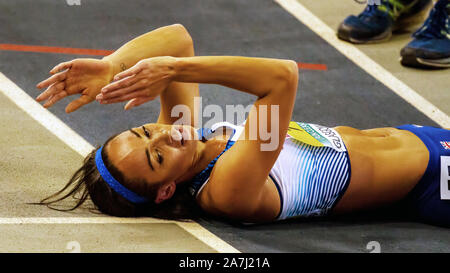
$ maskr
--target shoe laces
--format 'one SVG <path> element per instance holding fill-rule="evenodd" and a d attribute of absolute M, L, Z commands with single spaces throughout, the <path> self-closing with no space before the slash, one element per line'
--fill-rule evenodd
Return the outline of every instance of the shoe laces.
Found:
<path fill-rule="evenodd" d="M 394 22 L 401 14 L 403 10 L 407 7 L 397 0 L 381 0 L 381 1 L 380 5 L 368 4 L 365 9 L 359 16 L 362 20 L 368 17 L 379 16 L 384 16 L 389 15 Z"/>
<path fill-rule="evenodd" d="M 381 13 L 378 9 L 376 5 L 367 5 L 363 12 L 359 14 L 359 16 L 358 17 L 362 19 L 371 18 L 375 16 L 384 16 L 385 14 L 386 13 Z"/>
<path fill-rule="evenodd" d="M 449 31 L 450 27 L 449 25 L 450 23 L 449 14 L 446 10 L 446 6 L 450 6 L 450 4 L 446 4 L 446 1 L 441 1 L 435 4 L 428 17 L 424 23 L 417 31 L 413 33 L 413 37 L 417 38 L 440 39 L 446 38 L 450 40 L 450 35 Z"/>

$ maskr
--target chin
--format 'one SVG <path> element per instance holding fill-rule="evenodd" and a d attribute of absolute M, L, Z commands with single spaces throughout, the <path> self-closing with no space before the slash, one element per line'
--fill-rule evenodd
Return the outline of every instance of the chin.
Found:
<path fill-rule="evenodd" d="M 192 154 L 195 150 L 196 152 L 197 145 L 199 141 L 200 140 L 194 139 L 192 140 L 190 140 L 186 141 L 185 145 L 186 149 L 186 151 L 188 154 Z"/>

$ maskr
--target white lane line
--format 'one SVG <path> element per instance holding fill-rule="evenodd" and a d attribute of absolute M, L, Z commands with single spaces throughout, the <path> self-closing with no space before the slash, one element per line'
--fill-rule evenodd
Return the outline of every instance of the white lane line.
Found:
<path fill-rule="evenodd" d="M 450 117 L 407 85 L 401 81 L 353 45 L 338 39 L 334 30 L 327 25 L 300 3 L 295 0 L 273 0 L 276 2 L 300 21 L 308 27 L 349 59 L 359 66 L 369 74 L 389 88 L 428 117 L 444 128 L 450 128 Z"/>
<path fill-rule="evenodd" d="M 105 217 L 6 217 L 0 218 L 0 225 L 46 224 L 176 224 L 181 228 L 210 247 L 221 253 L 240 253 L 238 250 L 217 238 L 218 237 L 195 222 L 181 222 L 147 217 L 137 218 L 124 218 L 107 216 Z"/>
<path fill-rule="evenodd" d="M 48 130 L 75 151 L 84 157 L 95 148 L 63 122 L 49 111 L 42 106 L 2 73 L 0 71 L 0 92 L 6 96 L 22 110 Z M 141 223 L 163 223 L 171 222 L 175 223 L 190 233 L 195 237 L 212 248 L 219 252 L 240 252 L 213 234 L 197 223 L 188 223 L 172 221 L 166 221 L 150 218 L 130 218 L 100 217 L 78 218 L 64 218 L 56 217 L 54 218 L 0 218 L 0 224 L 17 223 L 46 223 Z"/>
<path fill-rule="evenodd" d="M 84 157 L 95 148 L 53 114 L 42 106 L 2 73 L 0 71 L 0 91 L 5 95 L 22 110 L 66 144 L 72 149 L 80 154 Z"/>
<path fill-rule="evenodd" d="M 144 224 L 167 223 L 178 223 L 175 221 L 171 221 L 153 218 L 129 218 L 107 217 L 16 217 L 4 217 L 0 219 L 0 224 Z"/>
<path fill-rule="evenodd" d="M 198 224 L 194 222 L 178 222 L 179 226 L 197 238 L 201 238 L 202 242 L 222 253 L 240 253 L 240 251 L 221 240 L 217 240 L 215 235 Z"/>

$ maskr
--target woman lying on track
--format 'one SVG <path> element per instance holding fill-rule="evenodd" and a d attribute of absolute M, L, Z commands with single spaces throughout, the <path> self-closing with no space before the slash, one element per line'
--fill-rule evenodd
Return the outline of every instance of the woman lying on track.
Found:
<path fill-rule="evenodd" d="M 440 128 L 405 125 L 395 128 L 380 128 L 360 130 L 344 126 L 330 128 L 313 124 L 290 122 L 297 90 L 298 74 L 297 63 L 287 60 L 225 56 L 209 56 L 195 57 L 192 40 L 185 28 L 178 24 L 156 29 L 127 43 L 112 54 L 102 59 L 77 59 L 60 64 L 51 70 L 52 76 L 36 86 L 47 89 L 37 97 L 47 108 L 68 95 L 82 94 L 66 107 L 67 113 L 95 100 L 105 104 L 128 101 L 125 110 L 160 97 L 161 109 L 157 122 L 145 124 L 113 136 L 86 157 L 83 165 L 61 191 L 43 200 L 40 204 L 52 205 L 70 196 L 82 194 L 73 209 L 79 206 L 89 197 L 101 212 L 117 216 L 149 216 L 170 219 L 194 218 L 200 211 L 229 220 L 256 223 L 275 221 L 294 217 L 323 216 L 391 205 L 400 202 L 405 202 L 405 213 L 414 213 L 418 220 L 438 225 L 450 226 L 450 130 Z M 226 123 L 217 123 L 209 129 L 196 128 L 198 114 L 194 98 L 199 96 L 198 83 L 219 84 L 254 95 L 257 99 L 244 125 L 237 126 Z M 180 118 L 171 114 L 173 108 L 181 105 L 193 114 L 184 116 L 184 125 L 179 125 Z M 261 132 L 272 132 L 270 139 Z"/>

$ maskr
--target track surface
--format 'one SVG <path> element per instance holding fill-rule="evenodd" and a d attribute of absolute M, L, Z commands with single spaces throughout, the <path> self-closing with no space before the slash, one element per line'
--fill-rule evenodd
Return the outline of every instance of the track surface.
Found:
<path fill-rule="evenodd" d="M 300 69 L 300 81 L 293 120 L 322 124 L 328 126 L 346 125 L 361 129 L 392 126 L 408 123 L 436 126 L 438 125 L 345 57 L 274 2 L 268 0 L 158 1 L 81 1 L 81 6 L 69 6 L 63 1 L 13 1 L 0 0 L 0 31 L 0 43 L 114 50 L 127 41 L 154 28 L 174 23 L 182 23 L 190 32 L 194 40 L 197 55 L 238 55 L 294 59 L 299 62 L 327 65 L 328 71 Z M 371 241 L 379 241 L 382 252 L 450 252 L 450 233 L 445 229 L 407 221 L 390 213 L 379 212 L 344 218 L 307 221 L 297 220 L 258 226 L 242 227 L 207 219 L 198 223 L 241 252 L 368 252 L 366 246 Z M 0 96 L 1 113 L 0 120 L 1 130 L 0 147 L 5 148 L 5 156 L 1 159 L 0 178 L 0 217 L 103 217 L 82 209 L 71 213 L 61 213 L 23 203 L 35 201 L 61 187 L 80 165 L 82 158 L 19 109 L 5 97 Z M 155 252 L 190 251 L 209 252 L 215 250 L 199 241 L 175 224 L 116 224 L 103 225 L 76 225 L 83 236 L 74 237 L 73 224 L 53 226 L 0 224 L 0 251 L 65 251 L 65 242 L 94 236 L 82 243 L 82 249 L 92 251 L 150 251 Z M 63 111 L 70 99 L 64 99 L 48 110 L 94 146 L 102 144 L 110 135 L 144 123 L 156 121 L 159 110 L 159 102 L 152 102 L 127 112 L 122 110 L 123 104 L 102 106 L 95 102 L 69 115 Z M 49 69 L 58 63 L 79 57 L 91 57 L 78 55 L 9 51 L 0 51 L 0 71 L 34 99 L 39 93 L 34 84 L 47 77 Z M 254 97 L 216 85 L 200 85 L 203 105 L 218 104 L 224 108 L 228 104 L 252 104 Z M 448 95 L 444 95 L 439 109 L 450 114 Z M 184 238 L 187 248 L 178 240 L 177 247 L 164 242 L 163 237 L 173 243 L 174 238 Z M 422 81 L 429 81 L 428 86 L 449 86 L 424 77 Z M 405 75 L 419 72 L 403 68 L 395 68 Z M 47 241 L 55 242 L 59 240 L 60 244 L 44 247 Z M 46 231 L 48 238 L 41 238 L 42 229 Z M 427 84 L 416 85 L 421 90 Z M 121 234 L 113 238 L 108 234 Z M 110 242 L 120 242 L 120 247 Z M 414 88 L 414 80 L 409 85 Z"/>

